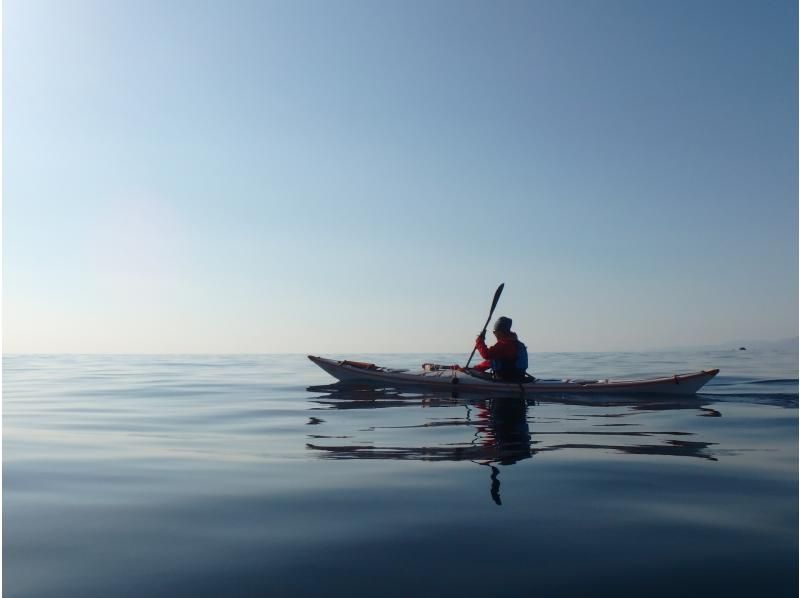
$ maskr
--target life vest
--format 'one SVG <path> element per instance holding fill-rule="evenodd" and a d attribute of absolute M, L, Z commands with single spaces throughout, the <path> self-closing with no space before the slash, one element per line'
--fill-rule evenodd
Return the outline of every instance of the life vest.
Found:
<path fill-rule="evenodd" d="M 506 360 L 491 360 L 491 366 L 495 378 L 501 380 L 508 381 L 521 382 L 525 377 L 526 371 L 528 367 L 528 355 L 526 346 L 521 342 L 517 340 L 516 343 L 517 349 L 515 358 Z"/>

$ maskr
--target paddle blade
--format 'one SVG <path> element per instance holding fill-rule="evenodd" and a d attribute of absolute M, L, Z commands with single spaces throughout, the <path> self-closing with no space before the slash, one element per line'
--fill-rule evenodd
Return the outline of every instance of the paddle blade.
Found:
<path fill-rule="evenodd" d="M 494 296 L 490 311 L 490 318 L 496 307 L 500 297 L 504 288 L 504 283 L 501 283 L 498 287 L 494 295 Z"/>

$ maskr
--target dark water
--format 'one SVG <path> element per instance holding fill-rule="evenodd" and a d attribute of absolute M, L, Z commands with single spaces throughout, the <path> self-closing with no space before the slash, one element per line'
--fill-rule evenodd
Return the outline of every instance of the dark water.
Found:
<path fill-rule="evenodd" d="M 798 571 L 798 354 L 727 351 L 694 353 L 533 355 L 534 371 L 539 377 L 645 375 L 719 367 L 723 372 L 696 399 L 550 398 L 533 401 L 456 400 L 443 396 L 360 390 L 333 394 L 305 389 L 333 381 L 302 356 L 5 356 L 3 371 L 3 588 L 5 597 L 120 596 L 406 596 L 411 595 L 796 596 Z M 409 367 L 424 361 L 464 362 L 464 355 L 363 356 L 382 364 Z"/>

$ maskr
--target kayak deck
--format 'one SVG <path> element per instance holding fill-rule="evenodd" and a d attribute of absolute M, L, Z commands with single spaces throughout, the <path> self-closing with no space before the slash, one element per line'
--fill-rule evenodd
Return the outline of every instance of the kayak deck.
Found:
<path fill-rule="evenodd" d="M 336 360 L 308 355 L 311 361 L 335 378 L 343 382 L 356 382 L 387 386 L 426 388 L 451 392 L 456 390 L 510 394 L 576 393 L 587 394 L 610 394 L 625 393 L 693 395 L 718 373 L 718 369 L 644 379 L 532 379 L 519 383 L 496 381 L 473 370 L 455 369 L 448 366 L 434 366 L 430 364 L 417 371 L 384 367 L 371 363 L 346 360 Z"/>

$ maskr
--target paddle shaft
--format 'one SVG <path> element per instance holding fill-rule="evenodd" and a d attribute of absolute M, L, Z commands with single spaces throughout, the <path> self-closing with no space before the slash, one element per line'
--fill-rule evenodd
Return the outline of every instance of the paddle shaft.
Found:
<path fill-rule="evenodd" d="M 480 335 L 481 336 L 485 336 L 486 329 L 487 329 L 504 287 L 504 283 L 501 283 L 498 287 L 494 295 L 494 296 L 488 317 Z M 474 356 L 477 347 L 474 347 L 470 356 L 466 364 L 465 368 L 468 368 L 471 361 Z"/>

